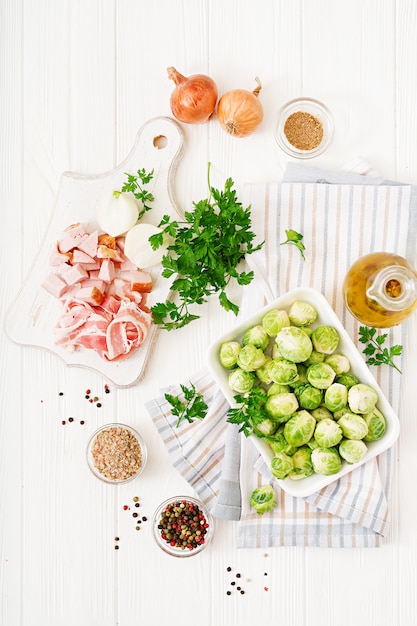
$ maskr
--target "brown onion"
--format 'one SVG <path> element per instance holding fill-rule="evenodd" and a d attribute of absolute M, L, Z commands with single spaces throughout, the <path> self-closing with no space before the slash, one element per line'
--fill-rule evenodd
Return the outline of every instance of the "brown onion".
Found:
<path fill-rule="evenodd" d="M 258 85 L 256 89 L 252 92 L 242 89 L 233 90 L 226 93 L 219 100 L 217 111 L 217 116 L 220 124 L 224 130 L 233 136 L 238 137 L 244 137 L 253 133 L 261 123 L 263 119 L 263 108 L 258 96 L 262 86 L 259 78 L 254 78 Z"/>
<path fill-rule="evenodd" d="M 214 111 L 216 105 L 218 93 L 216 83 L 208 76 L 201 74 L 196 74 L 186 78 L 173 67 L 167 69 L 169 79 L 173 80 L 176 86 L 171 95 L 170 102 L 171 110 L 175 118 L 183 122 L 191 124 L 206 123 Z"/>

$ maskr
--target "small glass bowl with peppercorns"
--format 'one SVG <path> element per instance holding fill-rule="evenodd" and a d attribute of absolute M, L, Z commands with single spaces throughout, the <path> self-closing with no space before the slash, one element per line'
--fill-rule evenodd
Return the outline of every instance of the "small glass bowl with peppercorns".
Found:
<path fill-rule="evenodd" d="M 155 511 L 152 524 L 154 537 L 158 545 L 162 550 L 170 555 L 181 558 L 188 557 L 201 553 L 211 540 L 214 532 L 214 520 L 209 510 L 198 500 L 189 496 L 177 496 L 165 500 Z"/>
<path fill-rule="evenodd" d="M 323 103 L 311 98 L 298 98 L 290 101 L 281 108 L 278 114 L 278 119 L 275 131 L 275 138 L 280 148 L 288 155 L 300 159 L 306 159 L 315 157 L 323 153 L 332 142 L 334 134 L 334 126 L 333 117 L 330 111 Z"/>
<path fill-rule="evenodd" d="M 114 484 L 125 483 L 132 480 L 141 474 L 145 466 L 147 458 L 147 450 L 146 445 L 141 435 L 131 427 L 120 423 L 110 423 L 99 428 L 92 434 L 87 447 L 87 460 L 92 473 L 98 478 L 107 483 Z"/>

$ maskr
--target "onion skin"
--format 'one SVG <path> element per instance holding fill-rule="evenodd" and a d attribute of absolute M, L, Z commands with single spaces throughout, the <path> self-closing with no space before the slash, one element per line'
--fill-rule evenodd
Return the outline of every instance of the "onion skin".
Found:
<path fill-rule="evenodd" d="M 245 137 L 254 133 L 261 123 L 263 119 L 263 108 L 261 103 L 258 98 L 259 93 L 262 87 L 260 80 L 256 78 L 258 85 L 256 89 L 252 92 L 242 89 L 233 90 L 226 93 L 219 99 L 217 110 L 217 117 L 222 128 L 229 134 L 235 137 Z"/>
<path fill-rule="evenodd" d="M 217 85 L 210 77 L 202 74 L 196 74 L 186 78 L 173 67 L 167 68 L 168 78 L 174 81 L 175 87 L 170 98 L 170 104 L 172 113 L 176 119 L 185 123 L 192 124 L 199 124 L 206 123 L 210 118 L 215 110 L 218 94 Z"/>

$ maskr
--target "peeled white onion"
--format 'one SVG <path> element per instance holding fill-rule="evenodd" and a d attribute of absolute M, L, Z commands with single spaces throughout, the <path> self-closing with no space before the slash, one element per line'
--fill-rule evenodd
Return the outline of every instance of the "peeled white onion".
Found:
<path fill-rule="evenodd" d="M 154 251 L 149 242 L 149 237 L 155 234 L 162 232 L 161 229 L 151 224 L 141 223 L 132 227 L 126 234 L 124 252 L 128 259 L 140 269 L 145 269 L 161 263 L 163 257 L 166 253 L 167 247 L 169 244 L 168 238 L 164 238 L 164 243 Z"/>
<path fill-rule="evenodd" d="M 135 197 L 129 193 L 114 191 L 106 194 L 101 198 L 98 205 L 97 214 L 98 224 L 103 231 L 113 237 L 119 236 L 125 233 L 136 224 L 140 207 Z"/>

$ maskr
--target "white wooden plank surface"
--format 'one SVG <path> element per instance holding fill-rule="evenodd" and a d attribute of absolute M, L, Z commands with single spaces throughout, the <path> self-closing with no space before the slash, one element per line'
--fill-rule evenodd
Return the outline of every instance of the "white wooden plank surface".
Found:
<path fill-rule="evenodd" d="M 413 486 L 417 479 L 415 390 L 417 323 L 410 324 L 397 466 L 391 501 L 392 529 L 385 547 L 377 550 L 317 550 L 313 549 L 235 550 L 233 524 L 217 522 L 213 546 L 198 558 L 179 562 L 155 551 L 149 522 L 135 532 L 131 511 L 122 510 L 137 494 L 141 499 L 141 512 L 149 518 L 159 501 L 174 493 L 192 491 L 174 471 L 143 406 L 164 385 L 184 380 L 204 363 L 205 346 L 234 321 L 211 301 L 204 309 L 204 318 L 187 329 L 165 334 L 157 343 L 143 383 L 130 389 L 114 389 L 105 396 L 102 376 L 68 368 L 52 355 L 33 348 L 21 348 L 2 336 L 0 417 L 0 623 L 5 626 L 101 626 L 176 623 L 205 626 L 280 622 L 296 626 L 316 626 L 338 622 L 339 626 L 416 626 L 417 500 Z M 41 246 L 50 219 L 61 173 L 67 170 L 92 175 L 113 169 L 128 154 L 138 130 L 151 117 L 170 114 L 169 97 L 173 87 L 165 72 L 171 64 L 184 74 L 208 73 L 217 81 L 220 93 L 236 87 L 254 89 L 254 76 L 261 76 L 265 119 L 258 133 L 242 141 L 226 136 L 215 119 L 202 126 L 184 126 L 186 150 L 177 170 L 176 195 L 185 209 L 205 194 L 207 162 L 212 161 L 212 182 L 217 185 L 231 175 L 239 189 L 246 182 L 279 180 L 287 160 L 277 149 L 273 136 L 274 115 L 284 101 L 302 94 L 323 99 L 333 111 L 337 129 L 334 144 L 315 164 L 337 168 L 361 155 L 385 176 L 414 183 L 417 179 L 416 102 L 417 8 L 413 0 L 351 0 L 345 3 L 328 0 L 251 0 L 54 0 L 3 0 L 0 6 L 1 164 L 0 192 L 3 220 L 1 233 L 2 318 Z M 149 464 L 139 481 L 112 490 L 89 475 L 84 456 L 88 436 L 96 427 L 115 418 L 124 419 L 141 430 L 151 451 Z M 241 571 L 247 594 L 226 596 L 228 565 Z M 88 403 L 84 397 L 87 386 L 102 398 L 102 409 Z M 120 536 L 120 551 L 114 551 L 114 536 Z M 61 425 L 71 415 L 75 422 Z"/>

